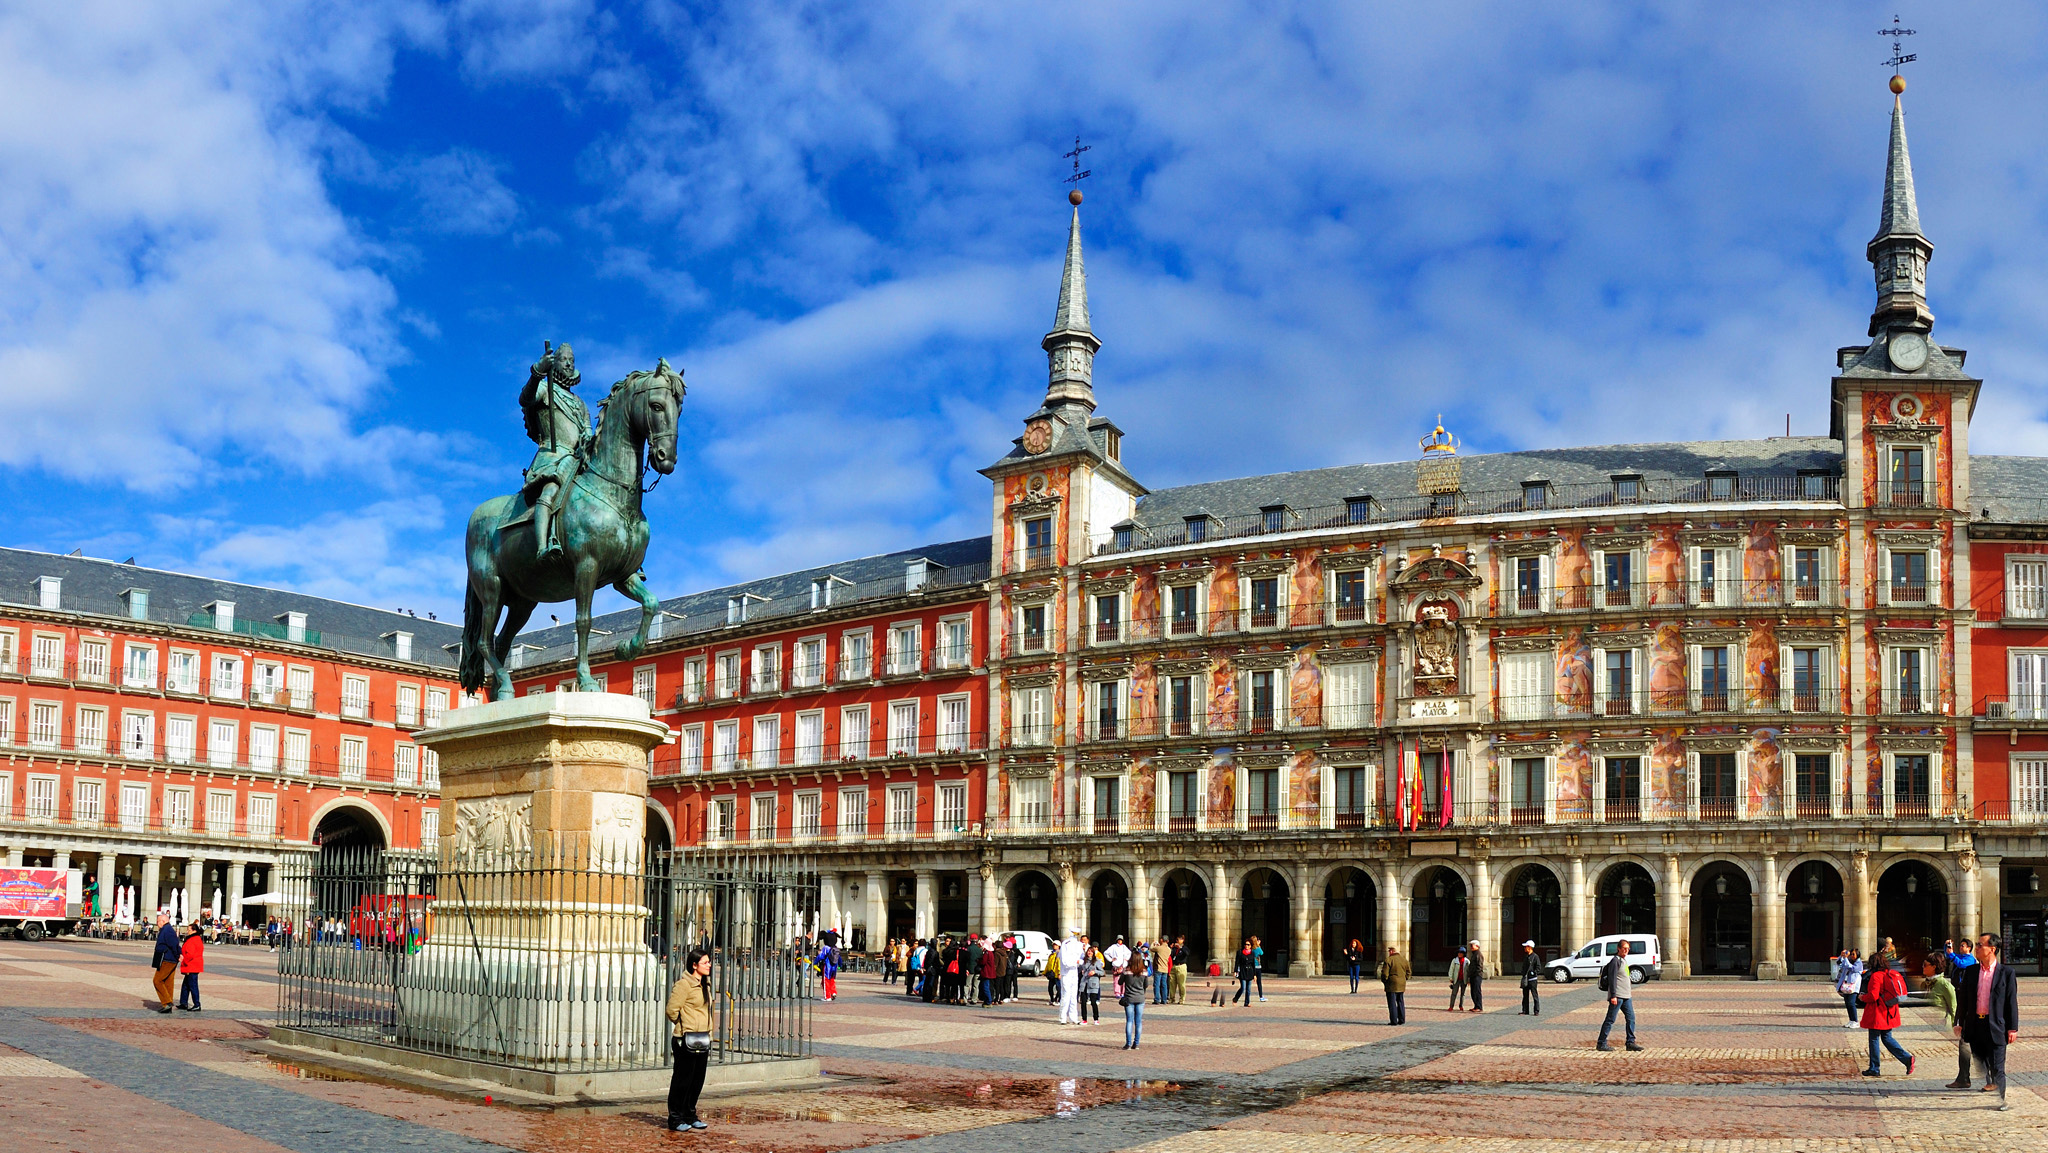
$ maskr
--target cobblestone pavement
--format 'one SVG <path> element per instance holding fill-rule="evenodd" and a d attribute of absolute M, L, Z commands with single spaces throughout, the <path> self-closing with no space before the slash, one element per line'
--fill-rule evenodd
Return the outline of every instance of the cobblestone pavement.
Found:
<path fill-rule="evenodd" d="M 912 1003 L 869 976 L 842 979 L 840 1001 L 816 1009 L 816 1036 L 828 1086 L 707 1099 L 705 1134 L 664 1134 L 658 1105 L 537 1109 L 485 1100 L 486 1087 L 302 1064 L 263 1050 L 275 999 L 269 952 L 221 947 L 209 952 L 203 1013 L 162 1016 L 150 1011 L 146 945 L 63 940 L 0 943 L 0 1128 L 9 1150 L 331 1150 L 339 1141 L 371 1150 L 554 1152 L 655 1148 L 758 1149 L 792 1153 L 869 1147 L 902 1153 L 1010 1146 L 1046 1153 L 1140 1149 L 1150 1153 L 1402 1153 L 1409 1150 L 1535 1153 L 1902 1153 L 1935 1147 L 2035 1153 L 2048 1149 L 2048 1042 L 2028 1034 L 2010 1052 L 2012 1110 L 1999 1112 L 1991 1095 L 1943 1088 L 1956 1072 L 1956 1045 L 1929 1010 L 1912 1010 L 1898 1038 L 1919 1057 L 1911 1078 L 1888 1057 L 1883 1078 L 1861 1077 L 1868 1046 L 1822 983 L 1676 982 L 1645 985 L 1639 999 L 1642 1053 L 1598 1053 L 1592 1045 L 1606 1006 L 1589 986 L 1547 987 L 1543 1016 L 1520 1016 L 1511 983 L 1492 984 L 1486 1013 L 1448 1013 L 1428 978 L 1413 985 L 1407 1026 L 1389 1027 L 1377 989 L 1349 995 L 1343 980 L 1269 981 L 1263 1002 L 1214 1007 L 1200 978 L 1183 1006 L 1147 1007 L 1142 1048 L 1124 1050 L 1121 1013 L 1111 1005 L 1099 1025 L 1060 1027 L 1036 984 L 1019 1003 L 988 1009 Z M 2048 979 L 2022 981 L 2022 1018 L 2048 1032 Z"/>

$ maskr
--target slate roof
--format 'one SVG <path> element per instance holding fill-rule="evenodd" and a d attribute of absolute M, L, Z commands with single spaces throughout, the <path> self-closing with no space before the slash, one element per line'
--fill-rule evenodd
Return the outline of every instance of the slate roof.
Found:
<path fill-rule="evenodd" d="M 283 639 L 275 619 L 289 612 L 305 613 L 310 646 L 394 660 L 393 642 L 382 635 L 399 631 L 413 634 L 413 662 L 452 669 L 456 657 L 441 646 L 459 642 L 460 625 L 283 590 L 74 555 L 64 555 L 14 548 L 0 548 L 0 602 L 36 608 L 39 604 L 38 577 L 62 578 L 60 606 L 62 610 L 126 618 L 128 614 L 120 595 L 130 587 L 149 590 L 148 616 L 151 621 L 180 626 L 212 627 L 212 616 L 204 606 L 217 601 L 233 602 L 237 633 L 256 638 Z"/>
<path fill-rule="evenodd" d="M 1822 472 L 1839 476 L 1842 460 L 1842 441 L 1818 436 L 1768 439 L 1608 445 L 1458 456 L 1463 495 L 1518 496 L 1524 482 L 1547 481 L 1558 491 L 1577 484 L 1605 490 L 1615 475 L 1638 475 L 1653 488 L 1658 481 L 1675 487 L 1702 484 L 1708 472 L 1731 471 L 1744 478 L 1771 477 L 1793 482 L 1801 473 Z M 1202 514 L 1219 517 L 1249 514 L 1280 504 L 1295 510 L 1342 507 L 1348 498 L 1370 495 L 1388 507 L 1417 500 L 1417 461 L 1352 465 L 1194 484 L 1155 491 L 1140 501 L 1135 519 L 1139 526 L 1154 530 L 1174 529 L 1187 517 Z"/>
<path fill-rule="evenodd" d="M 848 583 L 837 586 L 832 599 L 835 606 L 905 595 L 908 563 L 922 559 L 944 567 L 930 579 L 930 588 L 953 588 L 982 581 L 989 576 L 992 537 L 984 536 L 858 558 L 661 600 L 665 614 L 661 637 L 664 643 L 688 634 L 711 633 L 726 626 L 729 599 L 744 595 L 760 598 L 748 606 L 748 623 L 809 613 L 813 581 L 832 577 Z M 574 628 L 572 622 L 522 632 L 518 642 L 544 651 L 526 653 L 525 668 L 558 660 L 573 654 Z M 606 651 L 638 627 L 640 609 L 631 608 L 594 617 L 592 651 Z M 564 612 L 564 608 L 541 607 L 539 614 Z"/>
<path fill-rule="evenodd" d="M 1966 506 L 1972 520 L 1994 523 L 2036 523 L 2048 521 L 2048 457 L 1982 456 L 1972 454 L 1970 461 L 1971 489 Z"/>

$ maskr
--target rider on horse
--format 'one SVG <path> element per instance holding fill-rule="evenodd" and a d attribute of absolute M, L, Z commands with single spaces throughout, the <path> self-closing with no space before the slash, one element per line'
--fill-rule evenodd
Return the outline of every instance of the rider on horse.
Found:
<path fill-rule="evenodd" d="M 581 449 L 591 430 L 587 406 L 572 390 L 580 381 L 571 347 L 565 342 L 531 367 L 529 379 L 519 396 L 528 437 L 539 447 L 525 473 L 522 493 L 532 503 L 537 555 L 544 560 L 560 556 L 563 547 L 554 522 L 582 464 Z"/>

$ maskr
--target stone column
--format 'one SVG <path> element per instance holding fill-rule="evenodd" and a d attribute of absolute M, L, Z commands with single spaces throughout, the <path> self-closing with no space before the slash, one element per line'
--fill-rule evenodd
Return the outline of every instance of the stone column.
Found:
<path fill-rule="evenodd" d="M 1143 861 L 1135 861 L 1133 865 L 1133 879 L 1128 901 L 1131 937 L 1133 943 L 1140 941 L 1151 941 L 1156 934 L 1156 903 L 1147 867 Z"/>
<path fill-rule="evenodd" d="M 1684 918 L 1686 903 L 1682 893 L 1683 885 L 1677 854 L 1667 854 L 1664 859 L 1664 870 L 1658 893 L 1660 946 L 1663 957 L 1663 973 L 1666 978 L 1681 978 L 1689 976 L 1688 952 L 1684 938 Z"/>
<path fill-rule="evenodd" d="M 1564 896 L 1564 926 L 1565 940 L 1560 947 L 1567 953 L 1574 952 L 1591 940 L 1591 911 L 1587 897 L 1586 875 L 1583 858 L 1577 855 L 1570 857 Z"/>
<path fill-rule="evenodd" d="M 53 850 L 52 868 L 61 871 L 67 871 L 70 867 L 70 852 L 66 849 L 60 849 Z"/>
<path fill-rule="evenodd" d="M 1396 868 L 1392 860 L 1383 860 L 1377 895 L 1377 905 L 1380 957 L 1384 957 L 1386 948 L 1395 948 L 1405 954 L 1409 951 L 1407 937 L 1408 924 L 1406 895 L 1400 890 Z M 1379 958 L 1374 958 L 1375 967 Z"/>
<path fill-rule="evenodd" d="M 1995 856 L 1980 856 L 1978 860 L 1981 911 L 1976 928 L 1976 933 L 1995 932 L 2002 933 L 2002 858 Z"/>
<path fill-rule="evenodd" d="M 138 896 L 135 903 L 137 921 L 149 920 L 161 905 L 161 872 L 162 858 L 158 855 L 148 855 L 144 859 L 141 877 L 138 883 Z"/>
<path fill-rule="evenodd" d="M 1058 867 L 1058 905 L 1060 912 L 1060 921 L 1056 937 L 1063 940 L 1072 928 L 1081 927 L 1085 930 L 1085 922 L 1082 918 L 1077 879 L 1072 862 L 1061 862 Z"/>
<path fill-rule="evenodd" d="M 832 873 L 820 873 L 819 924 L 812 929 L 814 933 L 829 929 L 843 933 L 841 905 L 841 881 L 839 875 Z"/>
<path fill-rule="evenodd" d="M 100 906 L 103 912 L 110 914 L 114 911 L 114 902 L 117 885 L 116 874 L 117 858 L 114 852 L 107 850 L 102 850 L 98 858 L 97 867 L 97 883 L 100 896 Z"/>
<path fill-rule="evenodd" d="M 1310 911 L 1313 906 L 1318 913 L 1321 909 L 1321 894 L 1310 895 L 1308 884 L 1308 868 L 1306 862 L 1297 862 L 1289 883 L 1293 890 L 1289 977 L 1306 977 L 1321 972 L 1320 957 L 1315 955 L 1311 929 Z"/>
<path fill-rule="evenodd" d="M 1850 875 L 1845 878 L 1845 903 L 1849 908 L 1851 923 L 1849 944 L 1859 950 L 1866 958 L 1875 952 L 1876 946 L 1874 878 L 1871 873 L 1867 851 L 1858 849 L 1853 856 Z"/>
<path fill-rule="evenodd" d="M 1001 925 L 1000 905 L 991 899 L 992 879 L 991 866 L 983 865 L 976 869 L 967 870 L 968 923 L 970 931 L 999 932 L 1007 926 Z"/>
<path fill-rule="evenodd" d="M 196 919 L 202 910 L 210 901 L 210 892 L 205 888 L 204 879 L 205 858 L 196 856 L 187 858 L 184 872 L 185 904 L 184 912 L 187 919 Z"/>
<path fill-rule="evenodd" d="M 1979 933 L 1978 920 L 1983 880 L 1981 862 L 1972 851 L 1966 850 L 1959 855 L 1960 877 L 1958 900 L 1954 909 L 1955 935 L 1959 942 L 1965 940 L 1974 942 Z"/>
<path fill-rule="evenodd" d="M 881 949 L 887 940 L 887 880 L 885 874 L 875 871 L 866 874 L 863 883 L 865 902 L 865 939 L 866 951 L 876 951 Z"/>
<path fill-rule="evenodd" d="M 230 860 L 226 890 L 227 916 L 232 924 L 238 925 L 242 924 L 242 899 L 245 887 L 245 862 L 238 859 Z"/>
<path fill-rule="evenodd" d="M 22 867 L 24 848 L 18 844 L 9 846 L 6 852 L 6 867 Z"/>
<path fill-rule="evenodd" d="M 1210 959 L 1224 964 L 1227 971 L 1237 949 L 1237 941 L 1234 936 L 1235 924 L 1232 914 L 1235 903 L 1232 898 L 1232 879 L 1225 864 L 1221 861 L 1213 863 L 1209 894 L 1210 948 Z"/>
<path fill-rule="evenodd" d="M 1756 953 L 1760 958 L 1755 971 L 1758 980 L 1779 980 L 1785 976 L 1785 956 L 1784 895 L 1775 852 L 1763 854 L 1762 888 L 1756 895 L 1756 912 L 1760 914 L 1754 921 L 1761 936 Z"/>
<path fill-rule="evenodd" d="M 933 869 L 918 869 L 915 874 L 914 919 L 914 934 L 917 939 L 924 939 L 932 933 L 935 925 L 935 894 Z"/>
<path fill-rule="evenodd" d="M 1481 856 L 1474 860 L 1475 892 L 1468 897 L 1468 928 L 1472 939 L 1479 941 L 1482 954 L 1487 964 L 1485 975 L 1498 975 L 1502 970 L 1500 931 L 1501 927 L 1500 906 L 1491 874 L 1489 857 Z M 1471 921 L 1474 915 L 1478 918 L 1475 926 Z"/>

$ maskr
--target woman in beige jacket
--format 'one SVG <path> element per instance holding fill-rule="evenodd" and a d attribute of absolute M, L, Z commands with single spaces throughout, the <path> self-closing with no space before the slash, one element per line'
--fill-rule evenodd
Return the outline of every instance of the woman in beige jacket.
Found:
<path fill-rule="evenodd" d="M 708 1065 L 709 1049 L 695 1050 L 686 1047 L 684 1039 L 688 1033 L 710 1033 L 712 1029 L 709 982 L 711 958 L 707 950 L 698 947 L 688 954 L 685 972 L 672 988 L 666 1002 L 665 1015 L 672 1024 L 672 1075 L 668 1098 L 668 1129 L 675 1131 L 709 1128 L 697 1115 L 697 1101 L 702 1089 Z"/>

